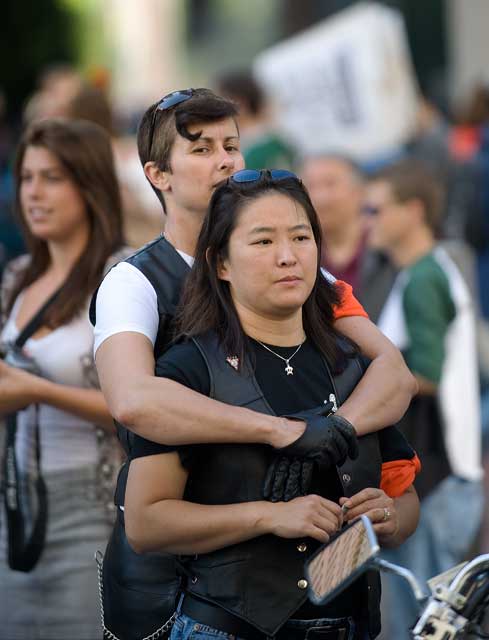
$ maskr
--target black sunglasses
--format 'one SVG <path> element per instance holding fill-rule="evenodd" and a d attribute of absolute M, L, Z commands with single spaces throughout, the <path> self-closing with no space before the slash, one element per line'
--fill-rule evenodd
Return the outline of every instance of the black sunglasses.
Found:
<path fill-rule="evenodd" d="M 188 89 L 175 91 L 168 94 L 161 99 L 156 106 L 153 111 L 150 129 L 149 140 L 150 138 L 149 152 L 149 156 L 151 159 L 151 154 L 156 117 L 158 111 L 166 111 L 179 104 L 188 100 L 193 96 L 194 90 L 191 88 Z"/>
<path fill-rule="evenodd" d="M 378 215 L 381 209 L 379 206 L 369 205 L 363 205 L 361 209 L 362 213 L 368 216 L 373 216 L 371 217 Z"/>
<path fill-rule="evenodd" d="M 235 173 L 228 178 L 228 180 L 239 184 L 256 182 L 265 177 L 271 178 L 272 180 L 277 181 L 288 179 L 293 179 L 301 183 L 300 178 L 292 172 L 284 169 L 274 169 L 270 170 L 266 169 L 259 170 L 251 169 L 244 169 Z"/>

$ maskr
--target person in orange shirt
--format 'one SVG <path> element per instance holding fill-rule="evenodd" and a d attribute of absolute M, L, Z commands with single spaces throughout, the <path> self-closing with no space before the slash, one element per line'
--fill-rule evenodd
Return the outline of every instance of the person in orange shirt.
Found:
<path fill-rule="evenodd" d="M 166 214 L 165 233 L 124 262 L 116 266 L 106 277 L 92 300 L 91 315 L 95 328 L 95 355 L 101 386 L 112 414 L 124 427 L 120 436 L 128 451 L 131 446 L 131 433 L 167 446 L 216 442 L 255 442 L 281 449 L 300 439 L 306 428 L 306 422 L 267 415 L 217 402 L 190 390 L 174 381 L 154 376 L 154 361 L 167 347 L 172 336 L 173 315 L 183 281 L 192 263 L 197 240 L 211 196 L 218 184 L 243 167 L 244 163 L 240 150 L 235 105 L 206 89 L 187 89 L 173 92 L 149 107 L 142 119 L 138 133 L 138 150 L 145 174 L 159 199 Z M 396 422 L 403 414 L 416 390 L 416 384 L 397 350 L 372 324 L 346 284 L 338 283 L 341 301 L 335 310 L 335 327 L 354 341 L 372 362 L 357 387 L 338 412 L 361 435 Z M 124 637 L 143 636 L 154 631 L 156 622 L 164 619 L 164 610 L 173 611 L 175 590 L 169 589 L 155 608 L 155 616 L 148 615 L 148 606 L 141 587 L 140 609 L 134 588 L 130 587 L 127 603 L 119 606 L 114 625 L 119 621 Z M 154 558 L 146 559 L 133 554 L 132 560 L 139 568 L 145 561 L 148 574 L 159 575 L 166 569 L 157 567 Z M 125 555 L 116 582 L 128 584 L 131 560 Z M 117 506 L 123 507 L 127 467 L 121 475 L 116 498 Z M 130 556 L 123 529 L 123 512 L 119 509 L 118 540 Z M 105 601 L 106 618 L 110 617 L 110 602 Z M 127 617 L 123 623 L 119 613 L 122 606 Z"/>

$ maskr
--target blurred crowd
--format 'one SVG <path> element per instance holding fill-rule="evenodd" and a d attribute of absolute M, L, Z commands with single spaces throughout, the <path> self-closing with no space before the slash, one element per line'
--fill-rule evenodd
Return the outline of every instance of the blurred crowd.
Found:
<path fill-rule="evenodd" d="M 446 479 L 456 477 L 480 487 L 483 468 L 489 470 L 489 86 L 476 86 L 460 108 L 449 115 L 426 97 L 420 96 L 417 130 L 389 162 L 358 162 L 332 148 L 312 157 L 304 157 L 278 132 L 266 94 L 249 71 L 238 70 L 216 77 L 213 89 L 237 103 L 242 149 L 247 168 L 293 168 L 304 181 L 320 219 L 323 235 L 322 266 L 338 278 L 349 283 L 370 316 L 402 350 L 420 385 L 420 395 L 407 413 L 407 429 L 411 441 L 426 449 L 425 469 L 432 457 L 446 466 L 434 472 L 420 492 L 423 503 L 435 497 L 442 483 L 451 511 L 471 504 L 473 509 L 466 517 L 473 523 L 460 556 L 489 549 L 489 511 L 484 512 L 481 495 L 468 494 L 459 487 L 444 485 Z M 162 232 L 165 222 L 160 206 L 141 169 L 134 139 L 134 118 L 121 118 L 118 106 L 111 103 L 107 77 L 87 78 L 70 66 L 56 65 L 43 72 L 22 116 L 22 127 L 45 118 L 59 117 L 92 121 L 110 133 L 122 198 L 123 229 L 127 244 L 135 250 Z M 25 250 L 14 212 L 13 159 L 18 135 L 2 121 L 2 105 L 0 101 L 0 269 Z M 456 322 L 469 318 L 474 321 L 476 346 L 473 352 L 464 347 L 467 330 Z M 417 437 L 423 426 L 429 429 L 436 448 Z M 458 368 L 448 390 L 448 366 Z M 459 424 L 451 432 L 448 426 L 454 410 Z M 443 558 L 438 566 L 433 558 L 432 572 L 444 569 Z M 446 540 L 440 540 L 439 549 L 445 549 Z M 447 550 L 449 561 L 458 559 Z M 478 407 L 470 405 L 472 394 Z M 436 532 L 430 531 L 431 540 L 436 539 Z"/>
<path fill-rule="evenodd" d="M 273 107 L 267 102 L 266 93 L 248 70 L 234 70 L 214 78 L 214 90 L 235 101 L 239 108 L 241 145 L 247 168 L 279 167 L 295 169 L 302 175 L 320 215 L 324 233 L 323 266 L 339 278 L 350 283 L 373 321 L 377 321 L 396 275 L 396 269 L 386 252 L 369 241 L 371 218 L 365 214 L 365 194 L 369 180 L 379 168 L 385 168 L 389 161 L 383 160 L 380 167 L 376 158 L 359 163 L 331 148 L 312 158 L 304 157 L 288 143 L 275 127 Z M 422 162 L 442 187 L 444 200 L 436 237 L 452 256 L 467 282 L 477 310 L 481 384 L 483 392 L 489 384 L 489 288 L 485 284 L 489 278 L 489 87 L 480 84 L 450 116 L 425 97 L 420 96 L 417 130 L 401 151 L 397 148 L 390 159 L 412 158 Z M 129 118 L 111 102 L 109 82 L 103 72 L 88 79 L 71 66 L 61 64 L 51 66 L 40 74 L 37 87 L 26 103 L 21 126 L 42 118 L 59 117 L 90 120 L 104 128 L 111 136 L 123 202 L 124 232 L 128 246 L 138 248 L 160 233 L 164 225 L 158 200 L 146 181 L 138 159 L 134 136 L 138 113 Z M 12 164 L 18 132 L 11 129 L 3 119 L 4 105 L 0 99 L 0 269 L 23 250 L 21 236 L 13 212 Z M 483 394 L 483 433 L 489 433 L 489 402 Z"/>
<path fill-rule="evenodd" d="M 134 139 L 134 130 L 129 122 L 124 122 L 122 117 L 118 117 L 109 97 L 106 77 L 101 73 L 89 79 L 70 66 L 62 64 L 52 66 L 40 74 L 37 89 L 27 101 L 22 118 L 22 128 L 36 120 L 57 117 L 88 120 L 102 127 L 111 137 L 117 172 L 123 199 L 124 217 L 124 231 L 129 245 L 135 248 L 142 245 L 162 231 L 162 223 L 159 202 L 148 185 L 141 170 Z M 15 135 L 6 129 L 0 129 L 0 163 L 2 187 L 0 191 L 0 218 L 1 222 L 0 249 L 4 258 L 10 258 L 20 251 L 20 240 L 11 211 L 12 193 L 11 163 L 15 147 Z"/>
<path fill-rule="evenodd" d="M 221 74 L 213 83 L 216 91 L 236 102 L 239 107 L 241 144 L 247 168 L 277 167 L 292 168 L 305 173 L 307 186 L 314 191 L 315 204 L 321 215 L 325 236 L 324 266 L 351 283 L 373 320 L 377 318 L 395 272 L 382 252 L 372 251 L 368 241 L 368 224 L 362 210 L 366 181 L 380 167 L 376 158 L 358 163 L 332 149 L 325 149 L 324 154 L 312 158 L 304 157 L 275 130 L 273 108 L 267 103 L 266 94 L 248 71 L 238 70 Z M 487 176 L 489 171 L 489 87 L 482 85 L 475 87 L 462 106 L 450 117 L 424 96 L 420 96 L 417 131 L 400 152 L 397 148 L 391 161 L 406 157 L 422 160 L 443 186 L 445 199 L 438 234 L 440 241 L 446 244 L 467 280 L 482 318 L 489 319 L 489 290 L 484 283 L 489 274 L 489 197 Z M 103 127 L 111 136 L 123 201 L 125 235 L 129 245 L 137 248 L 160 233 L 163 227 L 158 201 L 145 179 L 138 160 L 134 137 L 138 113 L 129 118 L 110 101 L 108 81 L 104 74 L 88 79 L 71 66 L 59 64 L 44 70 L 39 76 L 38 87 L 26 103 L 22 119 L 22 127 L 37 119 L 59 117 L 89 120 Z M 22 251 L 22 243 L 12 211 L 12 161 L 19 132 L 9 127 L 3 118 L 4 104 L 0 99 L 0 266 Z M 483 374 L 487 375 L 488 346 L 481 346 Z"/>

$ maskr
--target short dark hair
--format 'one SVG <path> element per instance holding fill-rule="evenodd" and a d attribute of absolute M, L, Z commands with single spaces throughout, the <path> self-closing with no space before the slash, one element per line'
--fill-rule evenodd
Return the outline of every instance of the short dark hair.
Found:
<path fill-rule="evenodd" d="M 235 70 L 222 73 L 216 79 L 217 90 L 232 100 L 238 100 L 243 103 L 253 116 L 258 115 L 263 109 L 266 100 L 264 93 L 259 85 L 250 71 L 246 70 Z"/>
<path fill-rule="evenodd" d="M 231 295 L 228 282 L 218 278 L 219 261 L 226 258 L 231 234 L 236 226 L 242 208 L 254 200 L 271 193 L 278 193 L 290 198 L 303 208 L 311 225 L 318 252 L 316 283 L 303 306 L 303 318 L 306 334 L 333 367 L 340 366 L 340 352 L 337 342 L 338 335 L 333 326 L 334 319 L 333 306 L 339 304 L 339 295 L 335 285 L 325 278 L 320 270 L 321 240 L 321 229 L 317 215 L 305 188 L 298 179 L 289 178 L 274 180 L 264 171 L 260 180 L 247 183 L 239 183 L 229 179 L 217 188 L 211 199 L 197 244 L 194 266 L 187 279 L 176 316 L 176 334 L 187 337 L 199 335 L 214 329 L 228 353 L 242 356 L 249 351 L 247 339 L 242 329 Z"/>
<path fill-rule="evenodd" d="M 114 135 L 113 117 L 110 102 L 105 92 L 98 88 L 87 83 L 83 83 L 70 102 L 68 108 L 70 117 L 74 119 L 84 119 L 96 123 L 107 131 L 110 135 Z"/>
<path fill-rule="evenodd" d="M 177 134 L 191 141 L 196 140 L 200 137 L 201 131 L 191 135 L 187 128 L 192 125 L 217 121 L 227 118 L 237 118 L 237 108 L 232 102 L 217 95 L 209 89 L 203 88 L 193 89 L 192 97 L 167 110 L 156 110 L 160 100 L 152 104 L 143 115 L 137 131 L 137 141 L 139 157 L 143 167 L 148 161 L 154 161 L 162 171 L 171 171 L 169 160 L 171 150 Z M 152 186 L 157 196 L 164 208 L 164 200 L 160 191 Z"/>
<path fill-rule="evenodd" d="M 412 159 L 405 159 L 384 169 L 372 176 L 371 181 L 384 181 L 389 184 L 394 196 L 398 202 L 404 203 L 410 200 L 419 200 L 423 205 L 426 223 L 434 234 L 438 234 L 444 201 L 444 189 L 430 167 L 421 161 Z"/>

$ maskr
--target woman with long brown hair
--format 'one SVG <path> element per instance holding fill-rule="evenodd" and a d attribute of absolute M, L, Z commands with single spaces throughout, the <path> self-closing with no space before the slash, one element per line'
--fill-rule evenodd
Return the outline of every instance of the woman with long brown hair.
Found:
<path fill-rule="evenodd" d="M 106 542 L 111 526 L 110 503 L 112 499 L 114 473 L 119 461 L 112 420 L 98 385 L 92 354 L 93 334 L 88 317 L 88 300 L 109 265 L 116 261 L 123 245 L 120 198 L 109 138 L 99 126 L 83 121 L 45 120 L 32 124 L 24 133 L 18 149 L 15 166 L 16 205 L 29 253 L 8 264 L 1 284 L 2 312 L 1 339 L 6 360 L 0 363 L 0 415 L 6 417 L 7 429 L 2 484 L 6 489 L 0 537 L 0 614 L 3 638 L 26 640 L 30 638 L 91 640 L 99 635 L 98 610 L 92 554 Z M 50 299 L 43 314 L 37 312 Z M 37 315 L 35 326 L 25 329 Z"/>

